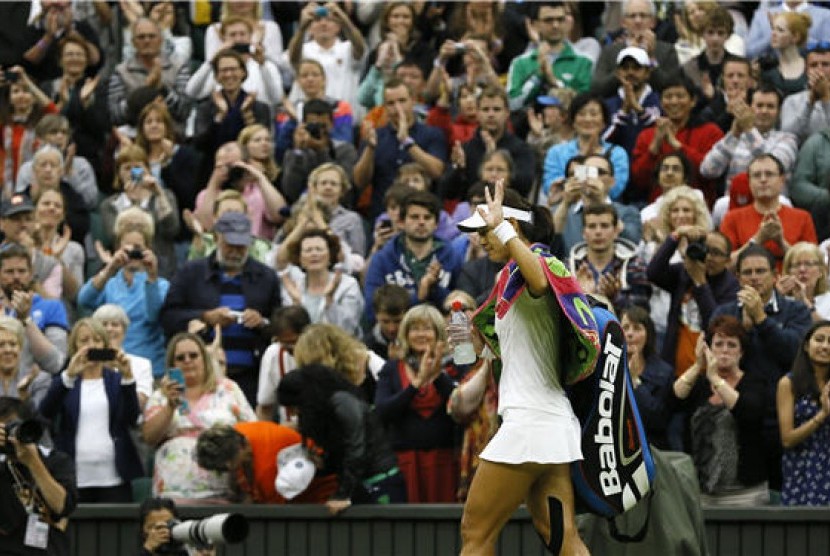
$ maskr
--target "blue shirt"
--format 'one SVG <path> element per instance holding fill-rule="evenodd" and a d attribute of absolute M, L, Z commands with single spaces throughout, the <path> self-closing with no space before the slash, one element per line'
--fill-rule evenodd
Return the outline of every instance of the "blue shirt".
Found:
<path fill-rule="evenodd" d="M 228 367 L 254 368 L 257 362 L 253 352 L 257 342 L 258 334 L 238 322 L 234 322 L 222 330 L 223 341 Z M 240 275 L 229 277 L 222 274 L 222 287 L 219 305 L 240 313 L 244 312 L 246 305 L 244 296 L 242 292 L 242 281 Z M 211 340 L 213 335 L 211 330 Z"/>
<path fill-rule="evenodd" d="M 69 329 L 68 321 L 65 307 L 62 302 L 54 299 L 46 299 L 35 293 L 32 299 L 32 303 L 30 311 L 30 317 L 42 333 L 47 327 L 56 326 L 65 330 Z M 7 307 L 5 314 L 9 316 L 16 316 L 15 311 Z"/>
<path fill-rule="evenodd" d="M 377 130 L 377 145 L 374 155 L 374 168 L 372 182 L 372 197 L 371 212 L 372 216 L 376 216 L 384 210 L 383 203 L 383 197 L 388 188 L 392 185 L 400 166 L 413 161 L 408 150 L 403 148 L 397 138 L 397 130 L 390 124 Z M 445 136 L 438 128 L 416 122 L 409 130 L 409 135 L 419 147 L 429 154 L 445 162 L 447 161 L 447 148 Z"/>
<path fill-rule="evenodd" d="M 88 311 L 93 311 L 102 305 L 109 303 L 121 306 L 130 320 L 123 343 L 123 350 L 127 353 L 144 357 L 152 361 L 154 377 L 158 378 L 163 375 L 165 368 L 165 342 L 164 333 L 159 321 L 159 313 L 170 285 L 166 279 L 159 277 L 152 283 L 148 281 L 146 272 L 136 272 L 133 276 L 132 284 L 128 284 L 124 277 L 122 269 L 106 282 L 103 289 L 99 291 L 92 284 L 92 279 L 88 280 L 78 293 L 78 306 Z"/>
<path fill-rule="evenodd" d="M 547 151 L 544 163 L 543 172 L 542 191 L 546 198 L 550 190 L 551 184 L 556 179 L 565 177 L 565 171 L 569 160 L 580 153 L 577 138 L 567 142 L 554 145 Z M 619 200 L 628 183 L 629 177 L 629 157 L 627 152 L 617 145 L 601 140 L 600 145 L 608 155 L 614 169 L 614 176 L 615 182 L 608 194 L 612 200 Z"/>

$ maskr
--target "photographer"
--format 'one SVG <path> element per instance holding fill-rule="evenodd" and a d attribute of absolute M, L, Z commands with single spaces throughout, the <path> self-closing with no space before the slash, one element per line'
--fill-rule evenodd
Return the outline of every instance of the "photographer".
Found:
<path fill-rule="evenodd" d="M 8 397 L 0 397 L 0 501 L 0 554 L 11 556 L 50 555 L 61 556 L 69 554 L 69 542 L 66 533 L 66 518 L 74 510 L 77 496 L 75 489 L 75 470 L 71 459 L 57 450 L 46 452 L 38 447 L 36 441 L 29 443 L 21 443 L 14 437 L 21 432 L 19 426 L 9 439 L 9 423 L 32 421 L 33 414 L 22 401 Z M 32 533 L 41 532 L 41 538 L 28 540 L 40 542 L 26 543 L 26 534 L 30 528 Z M 33 504 L 31 514 L 26 508 Z"/>
<path fill-rule="evenodd" d="M 182 543 L 171 540 L 171 521 L 178 521 L 180 517 L 174 501 L 168 498 L 157 497 L 145 500 L 139 508 L 139 556 L 187 556 L 191 554 L 198 556 L 215 556 L 215 548 L 195 550 L 191 553 Z"/>
<path fill-rule="evenodd" d="M 289 203 L 294 203 L 306 189 L 310 173 L 322 164 L 334 162 L 344 169 L 347 175 L 351 175 L 357 156 L 356 150 L 351 143 L 332 138 L 332 132 L 334 125 L 333 106 L 323 99 L 311 99 L 304 104 L 302 115 L 302 123 L 294 129 L 292 147 L 285 154 L 283 161 L 282 191 Z"/>
<path fill-rule="evenodd" d="M 139 511 L 139 556 L 167 555 L 172 556 L 187 556 L 188 552 L 183 546 L 174 544 L 170 538 L 170 521 L 179 519 L 178 509 L 172 499 L 159 497 L 146 499 L 141 505 Z"/>
<path fill-rule="evenodd" d="M 179 211 L 175 196 L 170 190 L 164 188 L 151 172 L 146 151 L 137 145 L 132 145 L 121 150 L 116 159 L 117 176 L 114 185 L 115 193 L 104 200 L 100 206 L 104 243 L 110 248 L 114 243 L 116 232 L 116 220 L 120 213 L 131 207 L 137 207 L 148 213 L 152 218 L 154 232 L 151 243 L 146 246 L 151 247 L 158 258 L 158 271 L 160 275 L 169 278 L 175 273 L 176 265 L 174 242 L 179 232 L 180 226 Z"/>
<path fill-rule="evenodd" d="M 56 425 L 55 446 L 73 457 L 77 471 L 78 498 L 81 503 L 128 503 L 132 501 L 131 481 L 143 475 L 143 469 L 135 446 L 129 434 L 129 429 L 136 421 L 140 412 L 135 380 L 133 375 L 130 361 L 124 352 L 110 348 L 107 332 L 99 322 L 86 317 L 78 321 L 72 329 L 69 339 L 70 360 L 66 369 L 53 379 L 51 386 L 39 408 L 39 412 Z"/>
<path fill-rule="evenodd" d="M 618 218 L 622 223 L 620 233 L 620 237 L 636 244 L 640 242 L 642 234 L 642 222 L 638 211 L 635 207 L 611 200 L 610 192 L 615 182 L 615 166 L 607 154 L 593 154 L 587 156 L 577 155 L 569 159 L 565 166 L 565 177 L 559 178 L 553 181 L 548 195 L 545 199 L 553 214 L 554 225 L 557 233 L 561 234 L 566 254 L 583 239 L 584 217 L 584 209 L 590 205 L 604 203 L 613 205 Z M 557 194 L 558 189 L 562 194 Z"/>
<path fill-rule="evenodd" d="M 151 247 L 153 243 L 153 224 L 151 216 L 136 206 L 123 211 L 117 221 L 115 243 L 116 249 L 103 269 L 89 279 L 78 292 L 78 305 L 81 310 L 91 312 L 107 303 L 115 303 L 123 308 L 131 324 L 126 331 L 123 344 L 127 352 L 149 359 L 153 365 L 154 376 L 160 377 L 164 370 L 164 357 L 165 347 L 163 333 L 158 318 L 161 307 L 169 288 L 169 282 L 159 276 L 158 261 Z"/>
<path fill-rule="evenodd" d="M 216 152 L 213 170 L 205 188 L 198 194 L 193 214 L 199 221 L 203 230 L 213 230 L 215 219 L 213 212 L 217 199 L 224 190 L 235 190 L 240 192 L 247 206 L 247 213 L 250 217 L 253 235 L 270 240 L 274 237 L 276 225 L 282 223 L 281 209 L 286 206 L 285 198 L 272 184 L 268 178 L 261 170 L 243 161 L 243 154 L 239 143 L 232 141 L 222 145 Z"/>
<path fill-rule="evenodd" d="M 734 299 L 739 287 L 736 277 L 727 269 L 730 258 L 731 246 L 730 241 L 718 231 L 707 232 L 703 227 L 692 225 L 680 225 L 668 236 L 648 264 L 647 277 L 651 282 L 669 293 L 671 297 L 666 329 L 661 355 L 666 362 L 674 364 L 676 369 L 687 369 L 696 361 L 695 346 L 698 337 L 706 328 L 716 306 Z M 682 262 L 670 263 L 677 250 L 682 255 Z"/>

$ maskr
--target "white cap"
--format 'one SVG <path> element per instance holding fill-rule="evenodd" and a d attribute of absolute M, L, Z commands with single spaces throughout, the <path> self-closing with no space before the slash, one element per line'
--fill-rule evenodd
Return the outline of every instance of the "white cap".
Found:
<path fill-rule="evenodd" d="M 461 231 L 468 232 L 473 232 L 478 230 L 487 226 L 487 224 L 476 209 L 470 216 L 456 225 Z M 502 207 L 504 219 L 513 218 L 520 221 L 532 222 L 532 212 L 509 207 Z M 482 209 L 485 214 L 489 212 L 489 207 L 485 204 L 481 204 L 476 207 Z"/>
<path fill-rule="evenodd" d="M 641 66 L 644 67 L 651 67 L 651 61 L 649 55 L 644 49 L 637 47 L 627 47 L 619 52 L 616 62 L 619 66 L 625 58 L 631 58 Z"/>
<path fill-rule="evenodd" d="M 277 476 L 275 482 L 275 487 L 278 493 L 288 500 L 292 499 L 301 493 L 308 487 L 316 472 L 316 467 L 306 454 L 304 447 L 300 443 L 283 448 L 277 455 Z"/>

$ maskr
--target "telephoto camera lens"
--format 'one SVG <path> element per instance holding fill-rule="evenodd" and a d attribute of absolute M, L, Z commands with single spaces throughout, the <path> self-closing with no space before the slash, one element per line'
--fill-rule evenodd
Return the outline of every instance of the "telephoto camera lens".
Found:
<path fill-rule="evenodd" d="M 226 513 L 212 516 L 199 520 L 191 520 L 171 524 L 171 539 L 201 548 L 212 546 L 216 544 L 233 544 L 242 542 L 247 538 L 249 530 L 247 519 L 242 514 L 230 514 Z"/>

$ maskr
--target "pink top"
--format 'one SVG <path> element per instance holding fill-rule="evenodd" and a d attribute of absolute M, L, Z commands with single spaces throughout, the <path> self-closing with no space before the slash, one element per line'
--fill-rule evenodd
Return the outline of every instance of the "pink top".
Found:
<path fill-rule="evenodd" d="M 252 234 L 263 239 L 272 240 L 276 231 L 273 225 L 267 218 L 265 201 L 261 191 L 255 181 L 251 181 L 245 185 L 242 195 L 247 205 L 247 214 L 251 220 L 252 224 Z M 196 210 L 200 209 L 206 194 L 206 189 L 202 189 L 197 196 L 196 203 Z"/>

